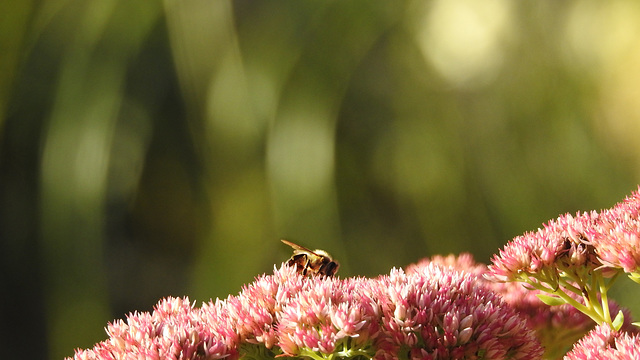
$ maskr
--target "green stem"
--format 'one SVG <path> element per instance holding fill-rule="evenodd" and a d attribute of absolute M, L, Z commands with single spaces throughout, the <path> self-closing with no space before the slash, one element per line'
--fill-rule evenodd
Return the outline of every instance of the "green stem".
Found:
<path fill-rule="evenodd" d="M 551 275 L 541 276 L 533 279 L 525 273 L 520 275 L 524 282 L 536 289 L 546 293 L 557 296 L 565 302 L 576 308 L 578 310 L 588 316 L 598 324 L 602 324 L 604 320 L 602 314 L 602 310 L 599 303 L 596 301 L 596 307 L 591 300 L 595 294 L 589 294 L 590 290 L 589 291 L 590 286 L 585 286 L 586 295 L 585 300 L 586 304 L 582 304 L 570 296 L 564 291 L 565 289 L 579 295 L 585 296 L 585 294 L 582 290 L 571 284 L 564 278 L 555 278 Z M 553 287 L 548 287 L 544 285 L 558 285 Z M 556 282 L 549 284 L 549 280 Z"/>
<path fill-rule="evenodd" d="M 613 327 L 613 324 L 608 303 L 608 297 L 607 293 L 612 284 L 616 279 L 619 274 L 618 273 L 607 283 L 602 275 L 601 271 L 596 271 L 593 276 L 597 279 L 600 291 L 601 299 L 601 305 L 604 310 L 604 315 L 605 321 Z"/>
<path fill-rule="evenodd" d="M 325 357 L 319 355 L 317 352 L 313 351 L 309 351 L 308 349 L 304 348 L 302 349 L 301 350 L 299 356 L 313 358 L 311 359 L 318 360 L 325 360 Z"/>

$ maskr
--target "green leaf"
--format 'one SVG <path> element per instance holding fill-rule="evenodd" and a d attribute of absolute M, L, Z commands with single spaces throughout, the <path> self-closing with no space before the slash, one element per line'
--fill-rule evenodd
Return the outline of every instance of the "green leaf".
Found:
<path fill-rule="evenodd" d="M 629 273 L 628 276 L 630 279 L 639 284 L 640 284 L 640 274 L 636 272 L 632 272 L 634 273 Z"/>
<path fill-rule="evenodd" d="M 566 302 L 560 298 L 556 296 L 552 296 L 543 294 L 537 294 L 536 296 L 544 303 L 550 306 L 553 306 L 565 304 Z"/>
<path fill-rule="evenodd" d="M 624 316 L 622 311 L 620 310 L 616 316 L 612 323 L 614 330 L 619 331 L 622 326 L 624 322 Z"/>

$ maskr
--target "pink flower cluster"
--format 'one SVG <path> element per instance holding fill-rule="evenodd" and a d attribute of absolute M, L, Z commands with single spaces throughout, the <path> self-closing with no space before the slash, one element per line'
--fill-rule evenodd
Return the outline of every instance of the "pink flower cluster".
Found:
<path fill-rule="evenodd" d="M 594 247 L 599 260 L 603 267 L 615 269 L 621 269 L 630 276 L 633 280 L 637 281 L 640 277 L 638 273 L 640 269 L 640 189 L 634 192 L 622 202 L 610 209 L 601 213 L 596 226 L 590 229 L 587 235 L 589 240 Z"/>
<path fill-rule="evenodd" d="M 435 264 L 460 271 L 463 271 L 477 276 L 481 279 L 487 272 L 487 266 L 484 264 L 476 262 L 472 254 L 464 252 L 458 255 L 450 254 L 446 256 L 439 255 L 435 255 L 429 258 L 423 258 L 414 264 L 410 264 L 404 268 L 407 274 L 423 271 L 421 270 L 431 264 Z M 488 282 L 489 286 L 493 284 L 493 282 Z"/>
<path fill-rule="evenodd" d="M 335 278 L 317 278 L 307 282 L 307 286 L 292 297 L 287 305 L 277 314 L 278 324 L 278 345 L 287 356 L 303 356 L 315 358 L 321 358 L 337 353 L 339 357 L 348 358 L 373 353 L 372 341 L 378 333 L 380 313 L 378 305 L 372 295 L 371 291 L 376 285 L 373 281 L 362 278 L 339 279 Z"/>
<path fill-rule="evenodd" d="M 167 298 L 158 303 L 153 312 L 133 313 L 124 320 L 115 321 L 106 328 L 109 338 L 86 350 L 78 349 L 70 360 L 143 359 L 246 359 L 255 360 L 282 357 L 302 357 L 317 360 L 350 359 L 401 360 L 418 359 L 558 359 L 577 339 L 586 334 L 563 359 L 567 360 L 606 359 L 640 359 L 640 332 L 632 326 L 629 312 L 606 297 L 608 289 L 619 274 L 624 273 L 640 284 L 640 189 L 609 210 L 560 216 L 537 230 L 515 238 L 503 248 L 488 267 L 475 262 L 471 254 L 435 256 L 376 278 L 305 277 L 284 264 L 272 274 L 259 276 L 254 282 L 243 287 L 240 293 L 221 300 L 210 301 L 197 308 L 188 298 Z"/>
<path fill-rule="evenodd" d="M 144 359 L 154 360 L 167 359 L 210 359 L 237 358 L 237 336 L 234 332 L 231 321 L 224 310 L 220 302 L 211 302 L 199 308 L 194 307 L 187 298 L 166 298 L 157 304 L 153 313 L 144 312 L 130 314 L 126 321 L 118 320 L 108 325 L 106 331 L 110 338 L 99 343 L 92 349 L 76 351 L 74 359 L 78 360 L 101 359 L 125 360 Z"/>
<path fill-rule="evenodd" d="M 399 270 L 394 270 L 388 275 L 380 278 L 381 285 L 379 297 L 383 312 L 382 333 L 377 340 L 379 352 L 376 358 L 383 359 L 409 358 L 414 359 L 539 359 L 543 352 L 533 331 L 528 328 L 524 319 L 508 306 L 478 278 L 469 273 L 461 272 L 435 264 L 428 264 L 414 268 L 409 274 Z"/>
<path fill-rule="evenodd" d="M 521 299 L 511 302 L 507 294 L 504 299 L 522 309 L 534 295 L 538 296 L 545 293 L 540 299 L 548 303 L 565 304 L 552 307 L 551 313 L 556 312 L 552 321 L 562 324 L 564 331 L 555 333 L 555 337 L 572 329 L 572 324 L 579 324 L 583 322 L 576 310 L 587 315 L 600 325 L 578 344 L 566 359 L 601 359 L 638 358 L 636 354 L 628 358 L 626 346 L 640 346 L 637 328 L 631 326 L 628 311 L 622 310 L 607 297 L 607 292 L 619 274 L 625 273 L 633 280 L 640 283 L 640 188 L 623 201 L 611 208 L 599 212 L 579 213 L 574 216 L 567 214 L 545 224 L 543 228 L 517 237 L 507 244 L 493 259 L 486 277 L 495 281 L 516 281 L 525 283 L 530 293 Z M 534 329 L 537 316 L 530 315 Z M 545 344 L 545 338 L 539 335 L 540 340 Z M 556 313 L 562 306 L 566 309 Z M 503 285 L 512 288 L 513 284 Z M 541 314 L 542 318 L 549 316 Z"/>
<path fill-rule="evenodd" d="M 501 281 L 528 280 L 530 275 L 535 275 L 544 279 L 548 283 L 558 283 L 559 272 L 566 270 L 585 269 L 593 270 L 601 265 L 597 259 L 592 245 L 587 238 L 588 231 L 597 225 L 598 213 L 591 213 L 579 213 L 574 217 L 569 214 L 561 216 L 556 220 L 552 220 L 542 228 L 535 232 L 529 232 L 515 238 L 500 251 L 499 256 L 494 256 L 493 262 L 489 267 L 489 275 L 495 280 Z"/>
<path fill-rule="evenodd" d="M 575 346 L 564 358 L 564 360 L 635 360 L 640 359 L 640 336 L 636 334 L 631 334 L 620 331 L 615 331 L 605 324 L 597 327 L 586 336 L 579 341 Z"/>
<path fill-rule="evenodd" d="M 497 281 L 531 280 L 556 286 L 561 275 L 569 273 L 578 277 L 593 270 L 600 270 L 605 277 L 610 277 L 619 271 L 627 272 L 632 279 L 638 279 L 640 267 L 640 189 L 633 193 L 622 202 L 609 209 L 598 212 L 577 213 L 575 217 L 567 214 L 549 222 L 535 232 L 529 232 L 515 238 L 502 249 L 493 259 L 493 264 L 489 266 L 490 276 Z"/>
<path fill-rule="evenodd" d="M 484 281 L 486 286 L 502 297 L 503 301 L 510 306 L 525 319 L 528 328 L 535 330 L 537 338 L 545 349 L 544 359 L 557 359 L 561 357 L 572 347 L 575 342 L 595 327 L 596 323 L 585 314 L 568 304 L 549 306 L 541 301 L 538 296 L 541 292 L 533 289 L 529 289 L 517 282 L 497 282 L 487 279 L 488 268 L 485 264 L 477 263 L 471 254 L 463 253 L 457 256 L 453 255 L 443 256 L 438 255 L 420 260 L 415 264 L 411 264 L 406 267 L 407 274 L 415 273 L 432 264 L 436 264 L 472 274 L 477 277 L 477 281 Z M 628 309 L 622 308 L 613 300 L 609 300 L 608 305 L 612 313 L 623 312 L 624 320 L 621 330 L 631 333 L 638 333 L 638 328 L 632 325 L 632 318 Z M 577 303 L 585 300 L 571 293 Z"/>
<path fill-rule="evenodd" d="M 588 316 L 571 305 L 566 303 L 561 305 L 549 306 L 541 301 L 537 296 L 542 293 L 537 290 L 526 289 L 522 284 L 512 282 L 508 283 L 493 283 L 491 288 L 502 296 L 503 300 L 511 306 L 526 319 L 528 326 L 536 331 L 537 337 L 545 349 L 545 358 L 556 359 L 568 351 L 575 342 L 596 326 L 595 322 Z M 624 322 L 620 330 L 632 333 L 637 333 L 639 329 L 632 324 L 632 317 L 629 309 L 621 308 L 614 300 L 608 299 L 609 310 L 615 314 L 621 311 L 624 315 Z M 584 299 L 575 295 L 571 294 L 575 301 L 583 303 Z"/>
<path fill-rule="evenodd" d="M 575 342 L 596 326 L 595 322 L 586 315 L 569 304 L 550 306 L 543 303 L 537 296 L 541 291 L 528 289 L 518 283 L 512 282 L 505 283 L 490 281 L 485 276 L 488 271 L 487 266 L 481 263 L 476 263 L 472 255 L 468 253 L 463 253 L 458 256 L 452 255 L 444 257 L 439 255 L 421 260 L 417 263 L 406 267 L 407 273 L 414 273 L 433 263 L 453 268 L 461 271 L 470 273 L 477 277 L 477 281 L 484 281 L 486 286 L 501 296 L 503 300 L 525 319 L 528 328 L 535 330 L 537 339 L 541 342 L 545 350 L 544 359 L 557 359 L 566 353 Z M 628 309 L 622 309 L 625 314 L 625 323 L 622 328 L 630 331 L 634 331 L 631 321 L 631 317 Z M 615 302 L 610 299 L 609 305 L 612 310 L 616 312 L 621 309 Z"/>
<path fill-rule="evenodd" d="M 393 269 L 390 274 L 373 279 L 361 278 L 304 277 L 288 266 L 283 266 L 271 275 L 260 276 L 236 295 L 223 300 L 210 301 L 197 308 L 185 298 L 168 298 L 160 302 L 152 313 L 132 313 L 125 321 L 119 320 L 107 326 L 108 339 L 87 350 L 77 350 L 73 359 L 262 359 L 271 359 L 282 356 L 311 358 L 316 360 L 337 358 L 416 359 L 539 359 L 543 351 L 526 322 L 478 277 L 431 263 L 409 274 Z"/>

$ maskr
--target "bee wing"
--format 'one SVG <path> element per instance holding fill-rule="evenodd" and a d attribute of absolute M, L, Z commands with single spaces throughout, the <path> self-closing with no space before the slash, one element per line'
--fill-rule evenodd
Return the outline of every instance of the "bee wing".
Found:
<path fill-rule="evenodd" d="M 311 250 L 299 245 L 283 239 L 281 239 L 282 242 L 288 245 L 294 249 L 295 250 L 294 253 L 298 253 L 305 252 L 309 253 L 313 255 L 320 256 Z"/>

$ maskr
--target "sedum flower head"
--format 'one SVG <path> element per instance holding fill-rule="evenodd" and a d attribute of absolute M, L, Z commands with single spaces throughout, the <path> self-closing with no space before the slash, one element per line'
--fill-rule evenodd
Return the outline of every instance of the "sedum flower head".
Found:
<path fill-rule="evenodd" d="M 485 286 L 476 276 L 434 264 L 427 264 L 408 274 L 401 270 L 392 270 L 390 275 L 379 278 L 378 297 L 382 307 L 382 331 L 376 342 L 378 347 L 376 359 L 540 359 L 543 350 L 535 337 L 534 332 L 526 327 L 526 322 L 510 307 L 505 305 L 498 295 Z"/>
<path fill-rule="evenodd" d="M 598 224 L 588 232 L 588 236 L 595 249 L 599 260 L 603 267 L 611 269 L 620 269 L 629 274 L 631 278 L 637 281 L 640 277 L 640 190 L 634 192 L 622 202 L 610 209 L 602 212 Z"/>
<path fill-rule="evenodd" d="M 569 269 L 586 272 L 594 269 L 600 265 L 595 256 L 593 247 L 587 242 L 586 233 L 598 219 L 598 215 L 595 211 L 590 213 L 578 213 L 575 217 L 569 214 L 564 215 L 555 220 L 550 221 L 535 232 L 529 232 L 515 238 L 510 242 L 493 257 L 488 276 L 493 279 L 499 281 L 529 280 L 548 283 L 556 287 L 560 272 Z"/>
<path fill-rule="evenodd" d="M 626 272 L 633 281 L 640 282 L 640 192 L 636 191 L 629 197 L 612 208 L 600 212 L 578 213 L 575 217 L 567 214 L 551 221 L 536 232 L 527 233 L 512 240 L 493 258 L 493 262 L 489 267 L 488 278 L 497 281 L 517 281 L 526 283 L 529 287 L 548 294 L 545 301 L 549 303 L 564 302 L 571 305 L 594 320 L 598 324 L 606 323 L 615 329 L 619 329 L 623 322 L 622 313 L 613 312 L 609 307 L 607 293 L 619 274 Z"/>
<path fill-rule="evenodd" d="M 371 356 L 371 341 L 378 333 L 380 312 L 377 304 L 371 294 L 371 281 L 361 278 L 341 279 L 326 277 L 316 277 L 308 281 L 304 290 L 297 293 L 278 315 L 278 344 L 286 356 L 303 356 L 315 358 L 333 358 L 335 353 L 342 358 L 350 358 L 360 355 Z"/>
<path fill-rule="evenodd" d="M 415 264 L 408 265 L 405 272 L 409 274 L 420 271 L 431 264 L 437 264 L 472 274 L 478 277 L 478 281 L 484 282 L 487 287 L 501 296 L 505 303 L 513 308 L 527 322 L 527 326 L 535 331 L 537 337 L 545 349 L 544 359 L 557 359 L 562 357 L 572 346 L 579 339 L 595 327 L 596 323 L 588 316 L 567 303 L 550 307 L 538 298 L 541 291 L 527 288 L 520 283 L 512 282 L 496 282 L 487 280 L 484 276 L 488 271 L 486 266 L 481 263 L 476 263 L 471 254 L 463 253 L 458 256 L 450 255 L 444 257 L 438 255 L 420 260 Z M 614 314 L 621 310 L 624 314 L 624 323 L 621 330 L 635 332 L 636 328 L 631 323 L 630 312 L 626 309 L 622 309 L 613 300 L 609 300 L 609 308 Z M 574 294 L 569 294 L 577 302 L 585 301 L 580 297 Z"/>
<path fill-rule="evenodd" d="M 612 330 L 608 325 L 602 325 L 597 327 L 579 341 L 569 353 L 564 358 L 564 360 L 635 360 L 640 359 L 640 336 L 636 334 L 631 334 L 621 331 Z"/>
<path fill-rule="evenodd" d="M 133 313 L 128 316 L 126 320 L 118 320 L 108 325 L 107 332 L 109 339 L 97 344 L 93 349 L 75 351 L 75 360 L 129 359 L 236 359 L 238 354 L 235 350 L 237 338 L 223 309 L 222 303 L 218 302 L 202 308 L 194 308 L 187 298 L 166 298 L 158 303 L 153 312 Z"/>
<path fill-rule="evenodd" d="M 526 233 L 513 239 L 493 259 L 493 264 L 489 266 L 489 274 L 494 280 L 503 281 L 522 280 L 520 281 L 557 282 L 557 277 L 569 272 L 588 272 L 599 269 L 605 277 L 612 277 L 619 271 L 623 271 L 631 275 L 632 279 L 640 272 L 640 189 L 612 208 L 599 212 L 579 213 L 574 217 L 568 214 L 551 221 L 538 231 Z"/>
<path fill-rule="evenodd" d="M 133 313 L 124 320 L 115 321 L 107 327 L 108 339 L 87 350 L 77 350 L 73 359 L 247 359 L 273 359 L 280 356 L 312 358 L 316 360 L 362 358 L 393 359 L 423 358 L 428 359 L 537 359 L 543 351 L 524 321 L 494 293 L 490 292 L 478 277 L 434 264 L 419 267 L 409 275 L 400 270 L 393 270 L 389 275 L 371 279 L 358 277 L 342 279 L 330 277 L 305 277 L 284 264 L 271 275 L 260 276 L 238 294 L 222 300 L 212 300 L 197 308 L 186 298 L 167 298 L 158 303 L 153 312 Z"/>
<path fill-rule="evenodd" d="M 263 275 L 256 278 L 254 282 L 244 287 L 238 296 L 229 296 L 227 301 L 228 305 L 226 308 L 241 342 L 251 344 L 262 344 L 269 350 L 277 343 L 276 324 L 276 316 L 304 286 L 305 279 L 297 273 L 293 267 L 284 266 L 279 269 L 274 269 L 274 275 Z"/>
<path fill-rule="evenodd" d="M 479 276 L 483 275 L 487 272 L 487 268 L 485 264 L 479 263 L 476 262 L 472 254 L 464 252 L 458 255 L 450 254 L 446 256 L 436 255 L 429 258 L 424 258 L 420 260 L 415 264 L 411 264 L 405 267 L 405 272 L 408 274 L 421 271 L 420 269 L 426 267 L 430 264 L 434 263 L 446 267 L 461 271 L 464 271 Z"/>
<path fill-rule="evenodd" d="M 502 296 L 505 302 L 511 306 L 526 319 L 528 327 L 536 331 L 537 337 L 545 349 L 545 359 L 557 359 L 567 352 L 577 340 L 581 338 L 596 326 L 595 322 L 588 316 L 569 304 L 565 304 L 550 306 L 542 302 L 538 297 L 541 291 L 528 289 L 521 284 L 512 282 L 510 283 L 491 283 L 491 288 Z M 629 310 L 621 307 L 614 301 L 610 299 L 608 305 L 611 312 L 615 314 L 621 311 L 624 315 L 624 322 L 620 330 L 636 333 L 637 329 L 632 323 L 632 318 Z M 584 302 L 582 298 L 572 294 L 571 296 L 578 302 Z"/>
<path fill-rule="evenodd" d="M 407 267 L 407 273 L 413 272 L 420 268 L 433 263 L 449 266 L 455 269 L 473 274 L 489 288 L 502 297 L 503 301 L 521 315 L 528 327 L 536 332 L 536 337 L 541 343 L 545 350 L 544 359 L 557 359 L 566 353 L 575 342 L 595 326 L 594 322 L 587 316 L 568 304 L 550 306 L 542 302 L 537 296 L 541 292 L 525 288 L 522 284 L 514 282 L 496 282 L 487 280 L 484 276 L 488 273 L 487 265 L 475 262 L 472 255 L 463 253 L 459 256 L 450 255 L 446 257 L 436 256 L 420 260 L 417 264 L 413 264 Z"/>

